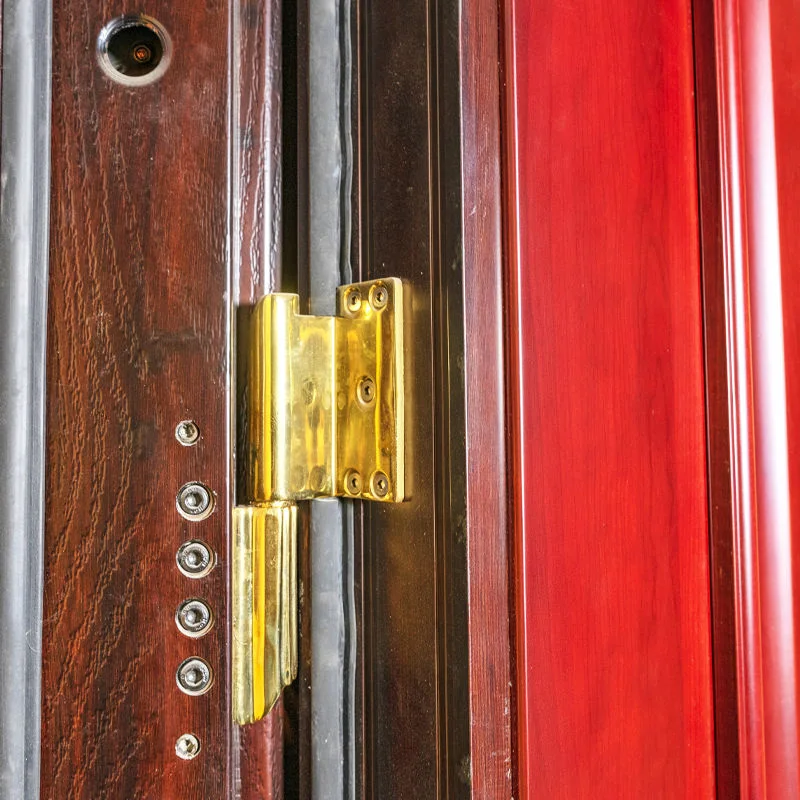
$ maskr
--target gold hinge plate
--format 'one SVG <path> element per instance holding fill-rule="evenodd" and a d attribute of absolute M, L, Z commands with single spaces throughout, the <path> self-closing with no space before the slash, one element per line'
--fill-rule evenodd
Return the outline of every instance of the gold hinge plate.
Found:
<path fill-rule="evenodd" d="M 248 504 L 233 509 L 232 662 L 234 719 L 240 724 L 255 721 L 268 711 L 297 672 L 296 584 L 296 501 L 338 496 L 397 503 L 405 497 L 405 393 L 403 363 L 404 312 L 402 283 L 397 279 L 382 279 L 341 287 L 337 293 L 337 316 L 308 316 L 299 314 L 299 297 L 289 294 L 266 295 L 255 308 L 250 323 L 245 420 L 247 446 L 244 495 Z"/>

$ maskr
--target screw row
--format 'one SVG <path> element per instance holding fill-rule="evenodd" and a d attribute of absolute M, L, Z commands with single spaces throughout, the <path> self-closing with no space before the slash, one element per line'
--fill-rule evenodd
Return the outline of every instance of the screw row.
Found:
<path fill-rule="evenodd" d="M 175 614 L 175 623 L 181 633 L 190 638 L 199 638 L 207 634 L 214 624 L 214 616 L 211 608 L 205 600 L 197 597 L 190 597 L 180 603 Z M 192 579 L 201 579 L 208 575 L 216 564 L 216 555 L 206 543 L 198 539 L 192 539 L 181 543 L 176 555 L 177 569 L 185 576 Z M 184 519 L 195 522 L 205 519 L 214 511 L 214 494 L 208 487 L 196 480 L 182 485 L 176 496 L 176 509 Z M 213 670 L 206 660 L 198 656 L 190 656 L 182 661 L 176 672 L 176 682 L 179 689 L 188 696 L 200 696 L 211 689 L 214 679 Z M 191 760 L 200 753 L 201 745 L 199 738 L 193 733 L 184 733 L 176 740 L 175 751 L 177 756 L 184 760 Z M 175 438 L 184 448 L 196 445 L 200 438 L 200 429 L 193 420 L 183 420 L 175 427 Z"/>

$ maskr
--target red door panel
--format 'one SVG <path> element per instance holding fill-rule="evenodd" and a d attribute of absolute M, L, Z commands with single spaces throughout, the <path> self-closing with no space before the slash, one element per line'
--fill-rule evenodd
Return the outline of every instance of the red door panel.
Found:
<path fill-rule="evenodd" d="M 558 3 L 509 0 L 506 10 L 507 167 L 512 356 L 517 543 L 518 713 L 521 794 L 528 797 L 713 797 L 714 761 L 703 358 L 691 9 L 688 0 Z"/>

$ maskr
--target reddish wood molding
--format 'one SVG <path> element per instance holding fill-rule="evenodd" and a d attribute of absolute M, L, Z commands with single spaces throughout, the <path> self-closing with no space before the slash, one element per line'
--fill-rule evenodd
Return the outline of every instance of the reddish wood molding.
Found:
<path fill-rule="evenodd" d="M 800 612 L 800 540 L 797 527 L 800 522 L 800 393 L 800 233 L 797 222 L 800 205 L 800 149 L 797 138 L 800 127 L 800 51 L 797 46 L 797 35 L 800 30 L 800 4 L 782 0 L 770 4 L 772 46 L 771 50 L 778 206 L 780 229 L 780 248 L 783 318 L 790 496 L 792 521 L 790 551 L 792 566 L 794 625 L 794 675 L 798 674 L 797 665 L 800 660 L 800 640 L 797 629 Z M 787 752 L 789 768 L 797 775 L 797 747 Z M 795 683 L 795 706 L 792 710 L 797 723 L 797 689 Z"/>
<path fill-rule="evenodd" d="M 709 492 L 710 554 L 713 624 L 716 774 L 718 798 L 734 798 L 740 795 L 739 762 L 738 664 L 736 625 L 734 534 L 734 510 L 732 506 L 731 466 L 732 458 L 730 442 L 726 310 L 721 205 L 722 191 L 719 158 L 719 123 L 717 111 L 717 66 L 713 2 L 694 2 L 693 17 L 698 133 L 698 158 L 704 329 Z"/>
<path fill-rule="evenodd" d="M 520 797 L 711 797 L 715 792 L 711 669 L 703 362 L 691 12 L 688 0 L 658 2 L 612 0 L 574 4 L 507 0 L 506 6 L 506 129 L 508 146 L 506 216 L 508 226 L 512 360 L 519 381 L 511 386 L 517 577 Z"/>
<path fill-rule="evenodd" d="M 787 370 L 796 371 L 794 364 L 786 359 L 784 344 L 784 314 L 799 310 L 785 304 L 782 286 L 782 252 L 774 121 L 773 68 L 780 71 L 782 64 L 773 65 L 770 6 L 787 11 L 789 4 L 778 2 L 771 4 L 745 0 L 716 0 L 715 5 L 715 40 L 716 54 L 724 296 L 715 300 L 724 302 L 727 337 L 728 391 L 738 674 L 740 779 L 743 797 L 794 797 L 800 790 L 798 762 L 797 666 L 795 636 L 787 406 L 799 403 L 787 391 Z"/>

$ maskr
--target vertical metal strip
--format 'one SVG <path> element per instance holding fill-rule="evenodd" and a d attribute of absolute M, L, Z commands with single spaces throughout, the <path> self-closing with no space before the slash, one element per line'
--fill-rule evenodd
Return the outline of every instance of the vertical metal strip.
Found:
<path fill-rule="evenodd" d="M 7 800 L 35 800 L 39 795 L 43 514 L 45 343 L 47 299 L 50 142 L 51 3 L 47 1 L 5 0 L 3 7 L 2 54 L 2 134 L 0 159 L 0 435 L 0 628 L 4 636 L 0 654 L 0 673 L 6 677 L 0 684 L 0 795 Z"/>
<path fill-rule="evenodd" d="M 309 239 L 308 298 L 310 312 L 314 314 L 335 314 L 336 286 L 353 281 L 350 260 L 352 165 L 352 150 L 350 112 L 351 80 L 352 69 L 350 0 L 310 0 L 309 14 L 308 123 L 309 138 L 308 153 L 309 206 L 308 235 Z"/>
<path fill-rule="evenodd" d="M 336 286 L 352 281 L 351 246 L 352 143 L 350 102 L 352 73 L 351 0 L 309 0 L 308 129 L 308 232 L 307 299 L 311 314 L 335 314 Z M 353 504 L 333 500 L 315 503 L 310 513 L 311 697 L 311 778 L 313 800 L 336 800 L 355 797 L 355 682 L 357 653 L 353 572 Z"/>

